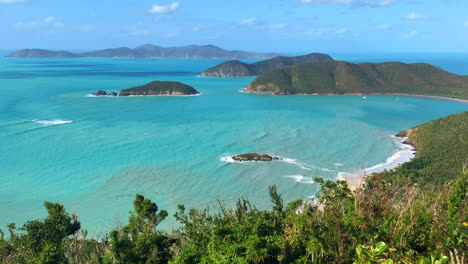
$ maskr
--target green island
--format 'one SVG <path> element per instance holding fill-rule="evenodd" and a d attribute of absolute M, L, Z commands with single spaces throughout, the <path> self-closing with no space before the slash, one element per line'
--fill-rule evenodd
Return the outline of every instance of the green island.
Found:
<path fill-rule="evenodd" d="M 179 82 L 173 81 L 153 81 L 144 85 L 121 90 L 118 95 L 119 96 L 148 96 L 171 95 L 196 95 L 200 93 L 194 88 L 185 84 Z M 94 96 L 117 96 L 117 94 L 118 93 L 112 92 L 108 93 L 102 89 L 91 94 Z"/>
<path fill-rule="evenodd" d="M 325 62 L 299 64 L 270 71 L 263 74 L 250 83 L 245 90 L 249 92 L 282 95 L 304 94 L 323 95 L 368 94 L 400 94 L 436 96 L 468 100 L 468 76 L 462 76 L 447 72 L 437 67 L 423 63 L 406 64 L 401 62 L 367 63 L 356 64 L 340 61 L 327 61 Z"/>
<path fill-rule="evenodd" d="M 242 162 L 247 161 L 267 161 L 280 160 L 280 158 L 279 157 L 271 156 L 266 154 L 250 153 L 245 153 L 247 154 L 242 154 L 233 156 L 232 158 L 233 160 Z"/>
<path fill-rule="evenodd" d="M 257 62 L 250 64 L 244 63 L 238 60 L 234 60 L 221 63 L 213 67 L 208 69 L 201 74 L 201 76 L 208 77 L 230 77 L 253 76 L 260 75 L 268 71 L 291 65 L 309 62 L 332 61 L 334 60 L 327 54 L 315 53 L 305 55 L 301 56 L 294 56 L 290 57 L 280 56 L 262 61 Z"/>
<path fill-rule="evenodd" d="M 274 185 L 269 188 L 271 209 L 259 209 L 242 197 L 232 208 L 221 203 L 216 213 L 205 209 L 187 209 L 179 204 L 175 217 L 181 226 L 170 233 L 158 229 L 158 225 L 168 216 L 167 211 L 159 209 L 156 202 L 137 194 L 127 223 L 115 228 L 104 239 L 89 238 L 75 214 L 68 214 L 59 203 L 44 202 L 48 215 L 45 219 L 30 221 L 18 228 L 14 223 L 7 226 L 9 236 L 0 231 L 0 263 L 199 263 L 354 263 L 358 264 L 401 263 L 433 264 L 438 263 L 466 263 L 468 248 L 468 111 L 432 121 L 399 133 L 418 149 L 417 157 L 395 169 L 367 176 L 361 188 L 351 191 L 345 181 L 325 181 L 319 178 L 314 181 L 322 186 L 321 192 L 314 202 L 298 200 L 285 204 Z"/>
<path fill-rule="evenodd" d="M 75 58 L 90 57 L 113 58 L 185 58 L 198 59 L 202 58 L 211 59 L 252 59 L 271 58 L 279 54 L 273 53 L 260 53 L 237 50 L 226 50 L 213 45 L 191 45 L 176 47 L 163 47 L 150 44 L 146 44 L 133 48 L 124 47 L 114 48 L 110 48 L 99 50 L 84 52 L 76 52 L 60 51 L 40 49 L 24 49 L 12 52 L 5 57 L 24 58 Z"/>

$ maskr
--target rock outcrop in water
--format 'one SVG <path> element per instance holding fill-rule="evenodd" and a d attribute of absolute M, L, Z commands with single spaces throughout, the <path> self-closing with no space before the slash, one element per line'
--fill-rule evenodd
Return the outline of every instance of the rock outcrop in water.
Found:
<path fill-rule="evenodd" d="M 235 50 L 227 50 L 211 45 L 191 45 L 179 47 L 161 47 L 150 44 L 146 44 L 133 49 L 126 47 L 105 49 L 101 50 L 86 52 L 73 53 L 65 51 L 58 51 L 39 49 L 27 49 L 16 51 L 11 53 L 6 57 L 31 58 L 52 58 L 97 57 L 126 58 L 150 58 L 154 57 L 163 58 L 195 58 L 218 59 L 258 59 L 271 58 L 279 54 L 267 53 L 260 53 Z"/>
<path fill-rule="evenodd" d="M 244 162 L 245 161 L 267 161 L 280 160 L 280 158 L 278 157 L 271 156 L 266 154 L 248 153 L 244 154 L 237 155 L 232 157 L 233 160 L 238 161 Z"/>
<path fill-rule="evenodd" d="M 92 95 L 97 96 L 146 96 L 169 95 L 195 95 L 200 93 L 196 89 L 192 87 L 182 83 L 173 81 L 154 81 L 144 85 L 126 89 L 121 90 L 118 94 L 114 92 L 107 93 L 106 91 L 102 90 L 97 91 Z"/>
<path fill-rule="evenodd" d="M 340 61 L 325 61 L 327 62 L 306 63 L 285 67 L 267 72 L 258 77 L 247 86 L 246 92 L 265 93 L 279 95 L 304 94 L 328 95 L 333 94 L 406 94 L 439 96 L 462 99 L 468 99 L 468 76 L 462 76 L 447 72 L 437 67 L 423 63 L 406 64 L 401 62 L 367 63 L 356 64 Z"/>
<path fill-rule="evenodd" d="M 231 77 L 250 76 L 254 76 L 262 74 L 269 71 L 283 67 L 301 63 L 311 62 L 330 61 L 334 61 L 328 54 L 313 53 L 307 55 L 301 56 L 297 56 L 289 57 L 279 56 L 268 60 L 256 62 L 251 64 L 244 63 L 237 60 L 230 61 L 224 62 L 206 70 L 200 75 L 207 77 Z"/>
<path fill-rule="evenodd" d="M 107 94 L 107 92 L 103 90 L 99 90 L 95 92 L 91 95 L 96 96 L 106 96 Z"/>

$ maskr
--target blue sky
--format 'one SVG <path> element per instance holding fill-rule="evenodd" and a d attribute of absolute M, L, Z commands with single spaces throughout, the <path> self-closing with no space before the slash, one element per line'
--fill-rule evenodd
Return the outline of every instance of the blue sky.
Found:
<path fill-rule="evenodd" d="M 133 47 L 147 43 L 165 46 L 178 46 L 190 44 L 212 44 L 228 49 L 240 49 L 258 51 L 291 52 L 362 52 L 373 51 L 410 52 L 468 52 L 468 0 L 245 0 L 227 1 L 205 0 L 6 0 L 0 0 L 0 49 L 38 48 L 84 50 L 124 46 Z"/>

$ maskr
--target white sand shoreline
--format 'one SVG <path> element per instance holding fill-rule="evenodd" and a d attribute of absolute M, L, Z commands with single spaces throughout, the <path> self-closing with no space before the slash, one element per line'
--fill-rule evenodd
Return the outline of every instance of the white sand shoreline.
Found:
<path fill-rule="evenodd" d="M 416 155 L 416 151 L 414 147 L 408 144 L 404 144 L 406 137 L 400 137 L 392 136 L 395 140 L 400 149 L 396 152 L 383 163 L 378 164 L 368 168 L 359 170 L 354 172 L 340 172 L 337 179 L 346 181 L 350 189 L 354 191 L 362 185 L 366 176 L 386 170 L 390 170 L 395 168 L 399 166 L 404 163 L 408 162 L 413 159 Z"/>

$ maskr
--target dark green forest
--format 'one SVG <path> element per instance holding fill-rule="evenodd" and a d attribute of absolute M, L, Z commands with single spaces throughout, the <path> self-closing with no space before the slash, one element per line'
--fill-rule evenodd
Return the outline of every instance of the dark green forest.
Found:
<path fill-rule="evenodd" d="M 47 202 L 43 203 L 49 215 L 44 219 L 30 221 L 22 226 L 8 225 L 0 234 L 0 263 L 232 263 L 351 263 L 355 264 L 392 263 L 439 264 L 444 263 L 462 264 L 467 263 L 468 253 L 467 241 L 468 229 L 468 111 L 429 122 L 401 133 L 418 151 L 416 158 L 393 170 L 367 176 L 366 180 L 362 187 L 353 192 L 348 187 L 345 181 L 328 181 L 318 178 L 314 181 L 322 186 L 316 201 L 293 201 L 286 204 L 274 185 L 264 192 L 271 199 L 271 208 L 266 210 L 260 209 L 243 197 L 231 208 L 220 203 L 220 209 L 215 212 L 204 209 L 187 209 L 179 204 L 175 218 L 181 225 L 170 233 L 157 227 L 168 216 L 168 212 L 157 207 L 157 197 L 147 197 L 137 194 L 127 223 L 112 230 L 105 239 L 99 240 L 88 238 L 85 228 L 75 215 L 67 213 L 62 204 Z"/>

